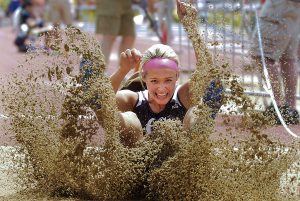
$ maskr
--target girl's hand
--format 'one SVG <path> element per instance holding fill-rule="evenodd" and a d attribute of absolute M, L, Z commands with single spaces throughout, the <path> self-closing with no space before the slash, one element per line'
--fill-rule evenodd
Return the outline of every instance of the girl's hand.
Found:
<path fill-rule="evenodd" d="M 121 70 L 127 73 L 128 72 L 132 69 L 134 69 L 136 71 L 138 70 L 140 63 L 140 62 L 142 55 L 138 50 L 133 48 L 132 50 L 128 49 L 125 51 L 121 53 L 120 58 L 120 70 Z"/>

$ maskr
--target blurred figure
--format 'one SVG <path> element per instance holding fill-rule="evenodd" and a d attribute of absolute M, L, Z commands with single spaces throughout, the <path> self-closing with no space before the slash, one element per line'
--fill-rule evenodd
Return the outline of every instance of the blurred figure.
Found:
<path fill-rule="evenodd" d="M 49 11 L 48 16 L 49 14 L 49 20 L 53 25 L 54 27 L 58 27 L 62 24 L 68 26 L 72 25 L 72 21 L 71 6 L 69 0 L 48 0 L 48 7 Z"/>
<path fill-rule="evenodd" d="M 48 3 L 47 7 L 48 11 L 48 19 L 49 21 L 53 26 L 52 30 L 47 32 L 45 39 L 46 45 L 49 49 L 50 51 L 53 47 L 53 42 L 55 43 L 59 41 L 60 40 L 55 40 L 60 38 L 60 36 L 59 31 L 62 25 L 69 26 L 73 25 L 72 24 L 71 4 L 70 4 L 69 0 L 48 0 L 47 3 Z"/>
<path fill-rule="evenodd" d="M 28 50 L 30 43 L 30 34 L 31 36 L 33 30 L 35 29 L 42 28 L 44 24 L 43 19 L 38 16 L 35 13 L 34 5 L 34 1 L 32 0 L 23 0 L 20 9 L 18 19 L 19 24 L 18 25 L 18 33 L 14 43 L 18 48 L 19 52 L 25 52 Z"/>
<path fill-rule="evenodd" d="M 153 18 L 154 18 L 154 27 L 151 27 L 156 33 L 160 39 L 161 44 L 166 44 L 171 45 L 173 39 L 172 26 L 173 18 L 173 14 L 175 2 L 174 0 L 143 0 L 148 2 L 147 3 L 148 10 Z M 152 22 L 150 22 L 150 26 L 153 26 Z"/>
<path fill-rule="evenodd" d="M 14 13 L 19 6 L 21 6 L 21 4 L 20 0 L 10 0 L 6 13 L 6 16 L 9 17 Z"/>
<path fill-rule="evenodd" d="M 122 37 L 121 42 L 119 46 L 119 55 L 124 51 L 133 47 L 135 39 L 135 27 L 133 19 L 132 0 L 96 0 L 96 34 L 102 34 L 101 46 L 102 44 L 102 51 L 104 55 L 106 64 L 108 65 L 112 47 L 118 35 Z"/>
<path fill-rule="evenodd" d="M 300 21 L 300 1 L 296 0 L 267 0 L 264 4 L 260 16 L 260 26 L 263 44 L 263 49 L 267 67 L 270 77 L 270 79 L 276 102 L 286 123 L 289 124 L 297 124 L 299 121 L 299 115 L 296 109 L 296 92 L 298 73 L 298 62 L 297 53 L 299 41 Z M 252 56 L 258 61 L 260 61 L 260 54 L 257 33 L 255 33 L 254 42 L 251 48 Z M 270 105 L 264 113 L 269 116 L 273 116 L 277 124 L 281 124 L 279 119 L 276 114 L 273 105 Z M 280 64 L 278 69 L 277 61 Z"/>

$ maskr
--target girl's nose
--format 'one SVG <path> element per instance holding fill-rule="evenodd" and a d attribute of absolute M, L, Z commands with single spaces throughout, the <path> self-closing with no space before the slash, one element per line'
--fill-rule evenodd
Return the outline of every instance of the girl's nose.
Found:
<path fill-rule="evenodd" d="M 161 92 L 165 92 L 166 91 L 166 87 L 165 84 L 161 84 L 160 86 L 159 84 L 158 91 Z"/>

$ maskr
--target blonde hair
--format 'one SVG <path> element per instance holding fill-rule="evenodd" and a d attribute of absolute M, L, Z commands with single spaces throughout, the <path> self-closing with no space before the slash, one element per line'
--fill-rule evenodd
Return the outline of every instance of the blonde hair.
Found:
<path fill-rule="evenodd" d="M 179 65 L 178 55 L 176 53 L 170 46 L 162 44 L 154 44 L 156 45 L 152 45 L 149 49 L 146 50 L 141 59 L 139 70 L 140 76 L 142 76 L 143 71 L 143 67 L 145 63 L 154 58 L 165 58 L 173 60 Z"/>

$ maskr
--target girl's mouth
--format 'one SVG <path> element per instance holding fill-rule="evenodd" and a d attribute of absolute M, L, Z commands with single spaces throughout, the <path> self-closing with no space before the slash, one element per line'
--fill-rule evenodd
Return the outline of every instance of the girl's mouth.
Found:
<path fill-rule="evenodd" d="M 156 97 L 159 99 L 163 99 L 167 98 L 168 94 L 169 93 L 155 93 Z"/>

